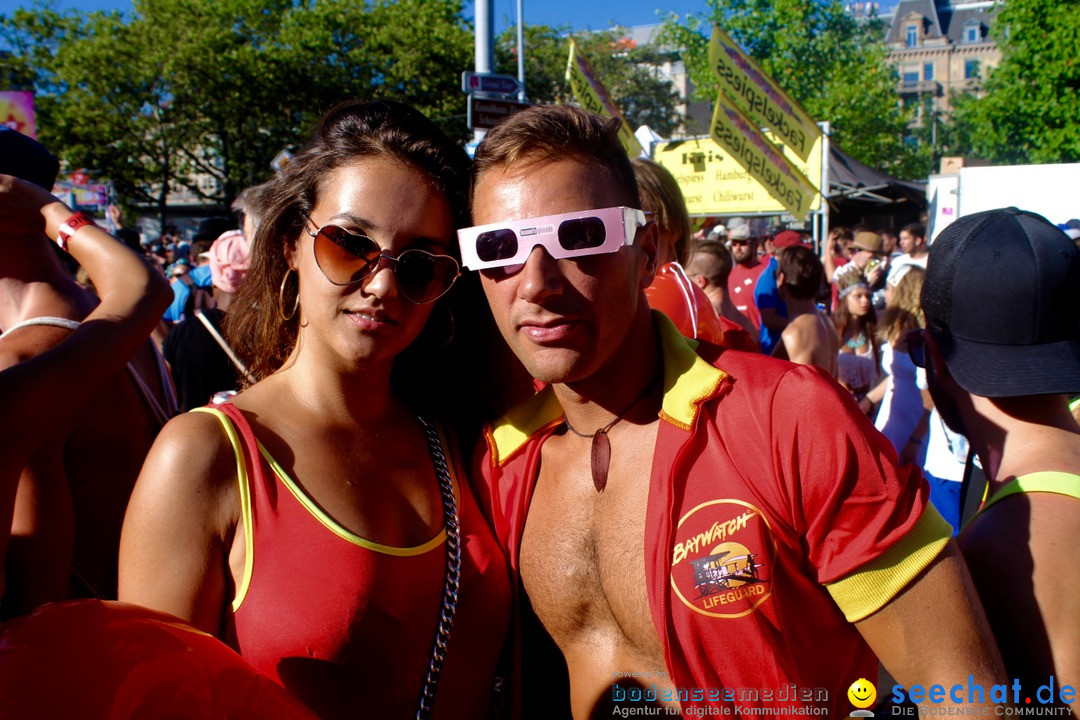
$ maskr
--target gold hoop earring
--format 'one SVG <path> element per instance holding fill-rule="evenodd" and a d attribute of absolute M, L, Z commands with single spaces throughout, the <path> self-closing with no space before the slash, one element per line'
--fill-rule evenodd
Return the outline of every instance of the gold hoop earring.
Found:
<path fill-rule="evenodd" d="M 292 268 L 288 268 L 283 278 L 279 291 L 279 301 L 278 305 L 279 315 L 285 322 L 289 322 L 296 316 L 299 306 L 299 287 L 297 287 L 296 295 L 290 312 L 287 316 L 284 309 L 285 305 L 284 299 L 286 286 L 290 274 L 296 271 Z"/>

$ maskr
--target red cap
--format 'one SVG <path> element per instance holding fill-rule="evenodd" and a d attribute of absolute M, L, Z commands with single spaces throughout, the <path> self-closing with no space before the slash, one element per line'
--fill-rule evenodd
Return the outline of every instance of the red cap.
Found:
<path fill-rule="evenodd" d="M 773 244 L 775 248 L 779 249 L 797 245 L 805 244 L 800 233 L 793 230 L 785 230 L 778 233 L 773 239 Z"/>

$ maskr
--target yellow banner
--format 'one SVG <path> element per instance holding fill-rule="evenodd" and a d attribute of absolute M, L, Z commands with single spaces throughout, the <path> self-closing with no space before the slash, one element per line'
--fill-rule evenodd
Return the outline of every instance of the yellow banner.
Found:
<path fill-rule="evenodd" d="M 571 38 L 566 77 L 571 87 L 572 94 L 580 105 L 589 112 L 607 117 L 618 118 L 620 122 L 619 137 L 629 157 L 634 158 L 643 154 L 643 149 L 630 127 L 585 58 L 577 48 L 575 41 Z"/>
<path fill-rule="evenodd" d="M 820 138 L 812 149 L 809 162 L 800 161 L 788 147 L 775 145 L 743 117 L 741 124 L 757 133 L 755 140 L 722 128 L 716 128 L 717 134 L 731 136 L 731 147 L 726 147 L 712 137 L 658 144 L 654 149 L 654 160 L 668 169 L 678 181 L 691 215 L 781 214 L 787 211 L 803 220 L 806 210 L 821 210 L 822 197 L 813 187 L 821 181 L 824 143 Z M 751 156 L 750 168 L 758 167 L 754 173 L 736 158 Z M 788 171 L 775 168 L 776 161 L 771 155 L 779 158 Z M 794 203 L 783 202 L 775 195 L 797 199 Z"/>
<path fill-rule="evenodd" d="M 780 214 L 787 212 L 786 208 L 710 137 L 661 143 L 654 146 L 654 160 L 669 170 L 676 179 L 683 193 L 689 213 L 694 216 L 719 215 Z M 784 146 L 784 154 L 808 178 L 821 179 L 824 144 L 820 139 L 811 151 L 810 161 L 804 163 Z M 821 194 L 817 193 L 811 205 L 811 210 L 821 210 Z"/>
<path fill-rule="evenodd" d="M 771 130 L 802 160 L 807 160 L 816 142 L 821 136 L 821 131 L 810 116 L 746 55 L 720 27 L 715 24 L 709 46 L 709 63 L 719 81 L 721 90 L 737 101 L 743 111 Z"/>

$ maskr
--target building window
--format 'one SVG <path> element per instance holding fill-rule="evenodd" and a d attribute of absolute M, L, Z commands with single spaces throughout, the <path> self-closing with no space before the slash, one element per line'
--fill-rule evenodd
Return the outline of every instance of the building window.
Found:
<path fill-rule="evenodd" d="M 902 77 L 902 81 L 905 86 L 912 86 L 916 85 L 919 81 L 919 75 L 917 71 L 905 71 Z"/>
<path fill-rule="evenodd" d="M 979 77 L 980 65 L 980 60 L 966 60 L 964 67 L 964 75 L 965 79 L 974 79 Z"/>
<path fill-rule="evenodd" d="M 976 43 L 980 41 L 980 30 L 979 25 L 975 23 L 966 24 L 964 28 L 964 43 Z"/>
<path fill-rule="evenodd" d="M 934 78 L 934 65 L 931 61 L 927 63 L 924 63 L 923 70 L 923 79 L 926 81 L 932 81 Z"/>
<path fill-rule="evenodd" d="M 912 48 L 917 46 L 918 34 L 918 29 L 916 25 L 906 25 L 906 47 Z"/>

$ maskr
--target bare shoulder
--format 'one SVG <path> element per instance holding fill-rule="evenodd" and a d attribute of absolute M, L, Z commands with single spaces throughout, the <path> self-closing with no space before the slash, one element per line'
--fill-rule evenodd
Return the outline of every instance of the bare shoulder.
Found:
<path fill-rule="evenodd" d="M 121 539 L 119 599 L 172 613 L 210 633 L 219 634 L 229 585 L 225 562 L 241 515 L 236 479 L 236 463 L 231 444 L 215 415 L 193 412 L 178 416 L 166 424 L 147 457 L 128 506 Z"/>
<path fill-rule="evenodd" d="M 789 322 L 784 329 L 781 334 L 785 342 L 792 343 L 804 344 L 809 336 L 815 332 L 814 327 L 815 320 L 810 314 L 803 314 L 796 317 Z"/>
<path fill-rule="evenodd" d="M 147 457 L 140 475 L 132 501 L 133 506 L 146 499 L 148 495 L 162 495 L 170 501 L 185 501 L 181 507 L 211 509 L 218 515 L 235 495 L 237 457 L 230 441 L 219 419 L 213 414 L 201 412 L 190 412 L 178 416 L 169 421 L 160 432 Z"/>

